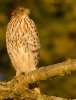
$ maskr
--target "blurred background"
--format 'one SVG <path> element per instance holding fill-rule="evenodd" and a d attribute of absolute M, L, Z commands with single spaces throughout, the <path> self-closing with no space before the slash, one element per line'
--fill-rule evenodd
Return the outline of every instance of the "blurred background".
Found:
<path fill-rule="evenodd" d="M 5 81 L 11 80 L 11 78 L 15 75 L 15 71 L 12 66 L 11 62 L 8 56 L 6 48 L 6 33 L 7 23 L 9 22 L 11 15 L 11 13 L 15 7 L 17 7 L 23 5 L 31 10 L 30 18 L 32 18 L 36 24 L 38 29 L 39 34 L 41 43 L 40 60 L 40 66 L 44 66 L 61 62 L 65 61 L 68 58 L 76 58 L 76 0 L 0 0 L 0 80 L 7 80 Z M 47 81 L 41 81 L 40 83 L 41 91 L 46 94 L 70 98 L 76 98 L 76 72 L 74 72 L 70 75 L 65 76 L 67 77 L 56 77 L 52 79 L 48 79 Z"/>

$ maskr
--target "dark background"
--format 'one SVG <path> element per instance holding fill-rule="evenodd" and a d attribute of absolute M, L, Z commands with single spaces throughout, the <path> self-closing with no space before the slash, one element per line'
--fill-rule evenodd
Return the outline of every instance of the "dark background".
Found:
<path fill-rule="evenodd" d="M 68 58 L 76 58 L 76 0 L 0 0 L 0 80 L 9 80 L 15 75 L 15 71 L 12 66 L 11 63 L 11 62 L 8 56 L 6 48 L 6 32 L 7 24 L 9 21 L 11 16 L 11 12 L 15 9 L 13 8 L 23 5 L 31 10 L 30 18 L 32 18 L 36 24 L 37 26 L 40 37 L 41 44 L 40 59 L 40 66 L 45 66 L 51 64 L 53 64 L 65 61 Z M 62 77 L 56 77 L 53 79 L 48 79 L 47 81 L 43 81 L 40 83 L 41 91 L 46 94 L 51 95 L 62 96 L 60 97 L 76 98 L 76 72 L 75 72 L 71 74 L 73 75 L 67 75 L 64 79 L 63 75 Z"/>

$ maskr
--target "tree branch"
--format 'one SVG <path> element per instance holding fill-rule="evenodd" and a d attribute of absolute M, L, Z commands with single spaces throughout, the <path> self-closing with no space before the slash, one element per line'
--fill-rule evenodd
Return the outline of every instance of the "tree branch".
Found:
<path fill-rule="evenodd" d="M 64 99 L 59 97 L 51 96 L 44 95 L 35 91 L 35 89 L 31 89 L 29 88 L 29 84 L 32 84 L 41 80 L 47 80 L 48 78 L 52 78 L 52 77 L 65 75 L 71 73 L 72 71 L 76 71 L 76 59 L 69 59 L 66 61 L 61 63 L 50 65 L 46 67 L 42 67 L 38 69 L 27 74 L 23 74 L 17 77 L 14 77 L 11 81 L 7 82 L 0 82 L 0 100 L 8 99 L 12 99 L 14 100 L 16 99 L 21 100 L 25 99 L 23 100 L 34 100 L 32 99 L 37 100 L 71 100 L 71 99 Z M 76 100 L 76 99 L 72 99 L 73 100 Z"/>
<path fill-rule="evenodd" d="M 38 69 L 27 74 L 24 78 L 24 80 L 28 83 L 34 83 L 41 80 L 45 80 L 49 78 L 51 78 L 57 76 L 62 76 L 68 74 L 69 74 L 73 71 L 76 71 L 76 59 L 68 59 L 67 61 L 60 63 L 51 65 L 44 67 L 42 67 Z"/>

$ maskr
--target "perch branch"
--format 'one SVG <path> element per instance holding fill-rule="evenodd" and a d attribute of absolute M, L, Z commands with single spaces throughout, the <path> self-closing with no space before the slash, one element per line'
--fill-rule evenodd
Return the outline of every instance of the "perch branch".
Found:
<path fill-rule="evenodd" d="M 46 67 L 42 67 L 38 69 L 27 74 L 23 74 L 18 77 L 13 78 L 11 81 L 7 82 L 0 82 L 0 100 L 8 99 L 19 100 L 34 100 L 32 99 L 37 100 L 71 100 L 71 99 L 66 99 L 58 97 L 52 96 L 42 95 L 44 94 L 38 93 L 34 90 L 36 89 L 29 89 L 29 84 L 32 84 L 41 80 L 47 80 L 48 78 L 52 78 L 52 77 L 65 75 L 71 73 L 72 71 L 76 71 L 76 59 L 69 59 L 66 61 L 61 63 L 50 65 Z M 76 99 L 72 99 L 73 100 L 76 100 Z"/>
<path fill-rule="evenodd" d="M 60 63 L 51 65 L 44 67 L 42 67 L 38 69 L 27 74 L 24 78 L 24 80 L 28 83 L 34 83 L 41 80 L 45 80 L 49 78 L 51 78 L 57 76 L 62 76 L 68 74 L 69 74 L 74 71 L 76 71 L 76 59 L 68 59 L 67 61 Z"/>

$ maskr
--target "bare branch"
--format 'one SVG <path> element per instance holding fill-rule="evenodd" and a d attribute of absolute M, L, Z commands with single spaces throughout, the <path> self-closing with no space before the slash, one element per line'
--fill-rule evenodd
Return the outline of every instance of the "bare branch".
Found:
<path fill-rule="evenodd" d="M 52 65 L 46 67 L 42 67 L 25 75 L 26 74 L 21 75 L 18 77 L 13 78 L 11 81 L 7 82 L 0 82 L 0 100 L 8 99 L 19 100 L 24 100 L 22 99 L 27 100 L 34 100 L 32 99 L 37 100 L 71 100 L 71 99 L 66 99 L 58 97 L 52 96 L 50 96 L 44 95 L 35 91 L 35 89 L 31 89 L 29 88 L 29 84 L 32 84 L 38 81 L 43 80 L 48 80 L 46 79 L 51 78 L 55 76 L 60 76 L 68 74 L 72 72 L 72 71 L 76 71 L 76 59 L 68 59 L 67 61 L 60 63 Z M 73 100 L 76 100 L 76 99 L 72 99 Z"/>
<path fill-rule="evenodd" d="M 27 74 L 24 78 L 24 80 L 28 83 L 34 83 L 41 80 L 45 80 L 49 78 L 51 78 L 57 76 L 62 76 L 68 74 L 69 74 L 73 71 L 76 71 L 76 59 L 68 59 L 67 61 L 60 63 L 51 65 L 44 67 L 42 67 L 37 70 L 31 72 Z"/>

